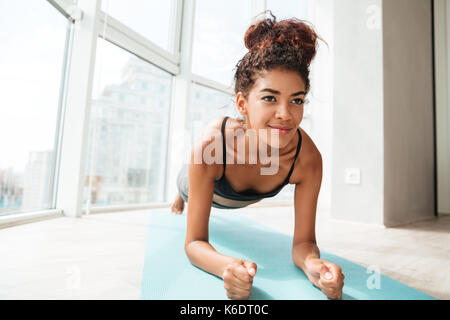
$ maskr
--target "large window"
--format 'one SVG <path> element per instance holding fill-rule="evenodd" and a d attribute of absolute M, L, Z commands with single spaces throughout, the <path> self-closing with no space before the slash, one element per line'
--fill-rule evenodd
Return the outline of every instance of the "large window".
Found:
<path fill-rule="evenodd" d="M 277 0 L 266 0 L 267 5 L 267 9 L 272 11 L 272 13 L 276 16 L 278 21 L 281 20 L 290 18 L 295 17 L 299 19 L 308 19 L 308 0 L 285 0 L 281 1 Z"/>
<path fill-rule="evenodd" d="M 224 116 L 236 117 L 239 116 L 234 103 L 230 95 L 222 92 L 199 85 L 193 83 L 191 91 L 191 96 L 189 105 L 187 122 L 189 131 L 191 134 L 191 144 L 198 138 L 204 128 L 212 120 Z"/>
<path fill-rule="evenodd" d="M 173 52 L 173 45 L 174 33 L 176 0 L 102 0 L 102 10 L 111 16 L 164 49 Z"/>
<path fill-rule="evenodd" d="M 85 189 L 84 202 L 97 206 L 163 201 L 165 180 L 168 119 L 171 98 L 172 76 L 109 42 L 99 39 L 98 44 L 92 109 L 91 114 L 88 155 L 86 160 Z"/>
<path fill-rule="evenodd" d="M 0 0 L 0 86 L 1 90 L 0 115 L 0 204 L 0 216 L 20 211 L 27 211 L 47 209 L 53 207 L 53 184 L 55 173 L 56 138 L 57 134 L 59 103 L 61 95 L 67 28 L 68 23 L 65 17 L 61 14 L 46 1 L 8 0 Z"/>
<path fill-rule="evenodd" d="M 196 0 L 196 4 L 193 47 L 192 72 L 206 78 L 211 79 L 226 85 L 231 85 L 233 77 L 233 70 L 238 61 L 242 58 L 246 51 L 244 40 L 245 31 L 249 27 L 251 20 L 251 1 L 239 1 L 235 0 L 227 1 Z"/>
<path fill-rule="evenodd" d="M 171 176 L 177 165 L 173 145 L 168 145 L 169 127 L 173 127 L 175 140 L 183 134 L 186 124 L 192 144 L 210 120 L 226 115 L 235 118 L 241 117 L 236 108 L 231 88 L 236 65 L 247 51 L 244 45 L 244 35 L 257 13 L 254 9 L 262 2 L 230 0 L 226 2 L 203 0 L 190 1 L 172 0 L 102 0 L 100 10 L 96 1 L 56 0 L 13 1 L 0 0 L 0 86 L 2 90 L 0 115 L 0 215 L 56 208 L 69 213 L 79 210 L 78 201 L 81 197 L 87 207 L 149 203 L 167 201 L 165 191 L 171 192 Z M 267 1 L 267 8 L 272 9 L 279 19 L 293 16 L 307 18 L 307 0 Z M 307 130 L 314 129 L 310 106 L 306 106 L 305 118 L 301 125 Z M 76 151 L 85 155 L 83 172 L 75 172 L 79 167 Z M 83 178 L 83 197 L 77 193 L 80 174 Z M 95 71 L 88 68 L 95 53 Z M 73 191 L 63 194 L 66 186 L 75 186 Z M 89 128 L 87 133 L 76 132 L 75 128 Z M 192 59 L 181 56 L 192 49 Z M 91 47 L 93 38 L 97 41 L 96 51 Z M 169 126 L 169 114 L 176 125 Z M 179 30 L 191 23 L 193 28 Z M 75 4 L 79 10 L 72 10 L 71 4 Z M 85 104 L 91 97 L 92 106 Z M 69 20 L 74 23 L 69 32 Z M 172 111 L 171 101 L 177 101 Z M 193 39 L 191 44 L 186 43 L 185 39 Z M 93 89 L 83 86 L 92 83 Z M 55 182 L 62 186 L 56 190 Z M 59 160 L 60 146 L 63 153 Z"/>

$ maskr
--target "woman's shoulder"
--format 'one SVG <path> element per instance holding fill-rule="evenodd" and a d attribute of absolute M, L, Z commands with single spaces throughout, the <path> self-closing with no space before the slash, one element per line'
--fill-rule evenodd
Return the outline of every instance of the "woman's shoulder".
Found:
<path fill-rule="evenodd" d="M 243 120 L 233 118 L 229 116 L 221 116 L 213 119 L 206 125 L 206 128 L 213 128 L 221 130 L 222 125 L 225 120 L 225 118 L 227 118 L 226 123 L 226 129 L 236 129 L 242 127 L 243 123 Z"/>
<path fill-rule="evenodd" d="M 203 154 L 211 152 L 211 145 L 215 151 L 218 148 L 222 149 L 222 134 L 221 132 L 222 126 L 225 116 L 221 116 L 211 120 L 205 125 L 200 134 L 194 143 L 191 155 L 191 164 L 201 164 L 202 167 L 217 179 L 222 175 L 223 169 L 222 170 L 223 165 L 221 162 L 213 161 L 204 161 Z M 228 117 L 226 124 L 226 131 L 236 127 L 235 119 Z"/>
<path fill-rule="evenodd" d="M 300 183 L 303 179 L 307 173 L 322 167 L 322 156 L 319 150 L 314 142 L 310 136 L 306 131 L 301 128 L 299 128 L 302 138 L 301 146 L 300 151 L 295 163 L 294 169 L 291 176 L 290 182 L 294 184 Z"/>
<path fill-rule="evenodd" d="M 209 140 L 220 135 L 221 137 L 222 126 L 226 117 L 225 127 L 225 131 L 226 129 L 228 133 L 231 130 L 235 130 L 239 128 L 243 128 L 243 120 L 237 119 L 227 116 L 222 116 L 213 119 L 207 123 L 202 131 L 204 139 Z"/>

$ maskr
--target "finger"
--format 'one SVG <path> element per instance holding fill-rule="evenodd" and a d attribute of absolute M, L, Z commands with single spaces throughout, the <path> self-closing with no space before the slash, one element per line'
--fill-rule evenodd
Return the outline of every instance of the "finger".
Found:
<path fill-rule="evenodd" d="M 244 260 L 243 264 L 247 269 L 250 276 L 254 277 L 256 273 L 257 269 L 257 267 L 256 263 L 250 261 Z"/>
<path fill-rule="evenodd" d="M 232 290 L 229 289 L 231 288 L 230 284 L 226 283 L 224 283 L 224 287 L 226 291 L 226 296 L 231 299 L 232 299 L 235 294 L 234 293 Z"/>
<path fill-rule="evenodd" d="M 336 300 L 341 300 L 342 298 L 342 293 L 340 290 L 338 291 L 333 295 L 333 299 Z"/>
<path fill-rule="evenodd" d="M 234 267 L 232 270 L 234 276 L 241 280 L 245 282 L 250 282 L 252 279 L 247 270 L 243 265 L 241 265 Z"/>
<path fill-rule="evenodd" d="M 333 275 L 335 277 L 340 277 L 342 274 L 342 269 L 337 265 L 333 263 L 327 262 L 329 261 L 324 261 L 324 263 Z"/>
<path fill-rule="evenodd" d="M 322 291 L 328 296 L 334 296 L 339 292 L 334 288 L 324 288 Z"/>
<path fill-rule="evenodd" d="M 344 285 L 344 280 L 342 276 L 339 276 L 336 280 L 335 282 L 336 286 L 336 288 L 341 289 L 341 291 Z"/>
<path fill-rule="evenodd" d="M 340 288 L 335 289 L 332 293 L 331 293 L 334 299 L 340 299 L 338 300 L 342 299 L 342 289 Z"/>
<path fill-rule="evenodd" d="M 236 300 L 237 299 L 237 295 L 230 291 L 227 291 L 226 293 L 227 297 L 233 300 Z"/>
<path fill-rule="evenodd" d="M 248 300 L 249 297 L 245 296 L 235 295 L 234 296 L 233 300 Z"/>
<path fill-rule="evenodd" d="M 312 284 L 319 288 L 320 288 L 319 279 L 319 278 L 312 276 L 308 276 L 308 278 Z"/>
<path fill-rule="evenodd" d="M 320 277 L 320 271 L 323 265 L 323 264 L 322 260 L 318 259 L 315 259 L 308 263 L 308 272 L 314 276 Z"/>
<path fill-rule="evenodd" d="M 320 268 L 320 278 L 328 281 L 332 280 L 334 277 L 334 276 L 329 268 L 324 264 L 322 264 L 322 266 Z"/>
<path fill-rule="evenodd" d="M 251 291 L 252 290 L 244 289 L 240 288 L 232 285 L 230 289 L 227 290 L 231 292 L 231 293 L 237 295 L 237 296 L 248 297 L 250 295 Z"/>
<path fill-rule="evenodd" d="M 337 287 L 339 283 L 339 279 L 332 274 L 328 268 L 324 265 L 323 265 L 320 270 L 320 275 L 319 284 L 323 287 L 329 288 L 330 287 Z"/>
<path fill-rule="evenodd" d="M 323 293 L 330 299 L 334 300 L 338 299 L 339 295 L 339 293 L 334 291 L 324 290 Z"/>
<path fill-rule="evenodd" d="M 234 300 L 244 300 L 248 299 L 249 296 L 237 293 L 235 291 L 229 290 L 227 292 L 227 297 Z"/>
<path fill-rule="evenodd" d="M 322 291 L 328 299 L 332 300 L 336 299 L 335 298 L 334 294 L 331 293 L 325 290 L 322 290 Z"/>
<path fill-rule="evenodd" d="M 344 277 L 340 270 L 340 267 L 336 265 L 330 264 L 329 263 L 325 261 L 324 263 L 326 268 L 322 268 L 321 278 L 320 278 L 323 285 L 327 287 L 342 287 L 343 285 L 343 281 Z M 325 270 L 328 269 L 327 273 Z"/>
<path fill-rule="evenodd" d="M 332 287 L 341 289 L 343 286 L 344 282 L 341 276 L 337 277 L 333 277 L 332 280 L 321 279 L 324 286 L 328 287 Z"/>
<path fill-rule="evenodd" d="M 230 270 L 228 274 L 227 272 L 225 279 L 224 277 L 224 286 L 225 284 L 229 286 L 236 287 L 240 288 L 244 290 L 251 290 L 251 289 L 253 282 L 252 280 L 248 281 L 244 281 L 235 276 L 232 272 L 232 270 Z"/>
<path fill-rule="evenodd" d="M 253 282 L 253 281 L 246 282 L 234 276 L 229 280 L 231 280 L 231 284 L 236 287 L 246 290 L 250 290 L 252 286 Z"/>
<path fill-rule="evenodd" d="M 320 287 L 323 288 L 335 288 L 339 286 L 339 283 L 334 280 L 328 280 L 321 278 L 318 281 Z"/>

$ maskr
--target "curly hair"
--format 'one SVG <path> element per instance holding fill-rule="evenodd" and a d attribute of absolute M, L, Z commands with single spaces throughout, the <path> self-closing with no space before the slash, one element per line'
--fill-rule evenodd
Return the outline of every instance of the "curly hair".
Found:
<path fill-rule="evenodd" d="M 285 70 L 297 72 L 304 81 L 306 92 L 310 90 L 309 67 L 316 54 L 317 43 L 317 39 L 321 39 L 313 29 L 302 20 L 295 18 L 286 19 L 277 22 L 275 17 L 270 10 L 266 10 L 262 14 L 269 12 L 272 17 L 261 20 L 251 25 L 247 30 L 244 37 L 245 46 L 249 51 L 244 56 L 236 65 L 236 71 L 234 77 L 234 89 L 235 93 L 241 92 L 246 99 L 250 91 L 256 80 L 256 76 L 262 72 L 271 70 L 277 68 L 281 68 Z"/>

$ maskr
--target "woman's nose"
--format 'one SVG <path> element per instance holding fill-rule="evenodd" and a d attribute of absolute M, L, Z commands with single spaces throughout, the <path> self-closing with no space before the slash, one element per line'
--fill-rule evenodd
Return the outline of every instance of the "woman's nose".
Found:
<path fill-rule="evenodd" d="M 276 118 L 283 119 L 287 119 L 291 116 L 290 115 L 288 108 L 288 105 L 285 103 L 281 103 L 277 106 L 276 113 Z"/>

